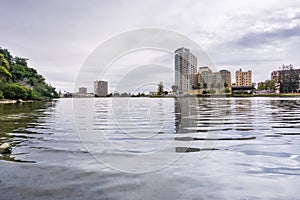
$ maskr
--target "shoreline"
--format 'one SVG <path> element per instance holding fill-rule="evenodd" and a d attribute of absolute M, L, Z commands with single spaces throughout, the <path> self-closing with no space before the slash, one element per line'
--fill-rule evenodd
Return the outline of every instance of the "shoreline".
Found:
<path fill-rule="evenodd" d="M 260 97 L 300 97 L 300 93 L 286 93 L 284 94 L 212 94 L 214 95 L 206 94 L 205 95 L 199 94 L 195 95 L 177 96 L 142 96 L 138 97 L 126 96 L 118 96 L 100 97 L 79 97 L 82 98 L 185 98 L 189 97 L 208 98 L 213 98 L 226 97 L 230 98 L 231 96 L 232 98 L 239 97 L 249 97 L 253 98 Z M 80 98 L 78 97 L 70 97 L 73 98 Z"/>
<path fill-rule="evenodd" d="M 26 103 L 33 102 L 33 100 L 17 100 L 5 99 L 1 99 L 0 102 L 0 104 L 17 104 Z"/>

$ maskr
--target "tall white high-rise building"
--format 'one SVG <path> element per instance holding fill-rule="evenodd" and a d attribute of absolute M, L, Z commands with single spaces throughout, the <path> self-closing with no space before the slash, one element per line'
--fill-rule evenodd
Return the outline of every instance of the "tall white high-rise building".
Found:
<path fill-rule="evenodd" d="M 195 84 L 196 80 L 195 81 L 197 69 L 197 57 L 190 52 L 190 49 L 184 48 L 183 47 L 178 49 L 175 52 L 175 86 L 177 86 L 178 91 L 176 92 L 180 94 L 184 94 L 188 93 L 188 91 L 192 90 L 192 86 Z"/>

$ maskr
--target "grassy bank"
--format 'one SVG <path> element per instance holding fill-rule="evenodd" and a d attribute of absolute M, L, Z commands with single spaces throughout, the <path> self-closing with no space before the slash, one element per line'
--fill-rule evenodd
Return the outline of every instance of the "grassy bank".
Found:
<path fill-rule="evenodd" d="M 300 93 L 287 93 L 283 94 L 234 94 L 228 96 L 230 97 L 300 97 Z"/>

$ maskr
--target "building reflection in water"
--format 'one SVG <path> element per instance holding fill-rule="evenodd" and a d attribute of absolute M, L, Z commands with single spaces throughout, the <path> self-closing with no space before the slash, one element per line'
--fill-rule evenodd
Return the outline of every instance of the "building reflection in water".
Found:
<path fill-rule="evenodd" d="M 198 104 L 198 99 L 194 97 L 183 97 L 181 98 L 177 98 L 174 100 L 175 106 L 174 104 L 175 112 L 175 123 L 176 133 L 185 133 L 196 132 L 196 130 L 191 130 L 187 128 L 195 126 L 197 125 L 197 121 L 198 115 L 197 109 L 199 109 Z"/>
<path fill-rule="evenodd" d="M 178 143 L 174 150 L 179 153 L 190 152 L 201 152 L 205 155 L 212 150 L 217 150 L 214 148 L 220 134 L 224 129 L 223 125 L 225 116 L 228 108 L 226 106 L 228 103 L 226 99 L 208 98 L 184 97 L 175 99 L 175 126 L 177 135 L 175 139 Z"/>

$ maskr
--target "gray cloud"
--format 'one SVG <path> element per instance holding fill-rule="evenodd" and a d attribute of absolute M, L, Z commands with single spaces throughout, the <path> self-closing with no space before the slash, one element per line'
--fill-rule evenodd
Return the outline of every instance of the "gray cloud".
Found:
<path fill-rule="evenodd" d="M 300 66 L 300 62 L 298 54 L 300 50 L 299 37 L 300 2 L 292 1 L 270 0 L 263 1 L 259 0 L 245 1 L 228 0 L 220 1 L 175 0 L 171 2 L 155 0 L 150 1 L 126 0 L 113 1 L 95 0 L 82 1 L 78 0 L 49 1 L 29 0 L 20 1 L 11 0 L 9 1 L 1 1 L 1 21 L 0 46 L 9 49 L 15 55 L 29 58 L 29 64 L 37 69 L 53 85 L 60 89 L 73 91 L 77 75 L 84 62 L 94 49 L 107 40 L 117 34 L 134 29 L 148 27 L 156 27 L 174 30 L 187 36 L 200 44 L 219 68 L 227 68 L 233 71 L 240 67 L 251 68 L 255 74 L 254 81 L 259 81 L 269 78 L 270 71 L 284 63 Z M 158 58 L 157 63 L 163 63 L 168 66 L 173 64 L 173 60 L 167 56 Z M 199 56 L 199 65 L 204 65 L 203 59 Z M 154 62 L 145 60 L 146 64 Z"/>
<path fill-rule="evenodd" d="M 247 33 L 240 38 L 233 42 L 237 45 L 244 47 L 255 47 L 259 48 L 259 46 L 267 44 L 271 44 L 275 45 L 276 42 L 280 41 L 284 42 L 288 40 L 292 37 L 296 37 L 300 38 L 300 26 L 298 26 L 291 28 L 287 28 L 277 29 L 269 31 L 263 32 L 251 32 Z"/>

